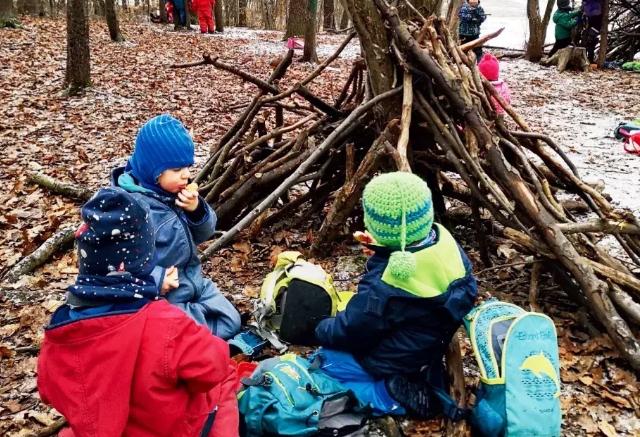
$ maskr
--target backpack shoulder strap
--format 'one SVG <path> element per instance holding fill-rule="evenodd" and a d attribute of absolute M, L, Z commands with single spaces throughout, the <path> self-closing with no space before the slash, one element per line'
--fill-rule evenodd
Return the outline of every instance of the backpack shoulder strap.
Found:
<path fill-rule="evenodd" d="M 432 386 L 432 390 L 437 397 L 441 404 L 443 410 L 443 414 L 450 419 L 455 422 L 468 418 L 471 410 L 469 408 L 465 408 L 459 407 L 455 400 L 443 389 L 444 388 Z"/>

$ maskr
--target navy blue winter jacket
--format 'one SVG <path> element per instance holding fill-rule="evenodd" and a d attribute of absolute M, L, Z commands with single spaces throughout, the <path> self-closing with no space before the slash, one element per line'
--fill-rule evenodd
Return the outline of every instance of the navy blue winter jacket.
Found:
<path fill-rule="evenodd" d="M 357 293 L 349 302 L 345 310 L 335 317 L 322 320 L 316 328 L 316 337 L 322 346 L 347 351 L 355 356 L 368 373 L 377 378 L 384 378 L 391 375 L 415 373 L 425 366 L 429 366 L 440 362 L 453 335 L 461 324 L 464 316 L 472 309 L 477 292 L 477 286 L 469 259 L 449 235 L 450 242 L 458 248 L 458 253 L 464 269 L 463 276 L 451 281 L 445 292 L 433 297 L 421 297 L 383 282 L 383 277 L 392 249 L 377 246 L 371 247 L 376 253 L 367 261 L 367 271 L 359 283 Z M 425 245 L 406 248 L 414 253 L 438 246 L 443 232 L 448 232 L 443 228 L 437 225 L 436 240 Z M 451 260 L 441 259 L 434 265 L 418 265 L 418 269 L 429 269 L 440 268 Z M 447 254 L 456 253 L 455 249 Z"/>
<path fill-rule="evenodd" d="M 207 326 L 213 334 L 224 339 L 232 338 L 240 329 L 240 314 L 210 279 L 203 276 L 196 245 L 208 240 L 215 230 L 216 216 L 213 210 L 201 198 L 199 210 L 201 215 L 195 222 L 180 208 L 175 205 L 175 198 L 160 194 L 134 184 L 134 180 L 129 186 L 122 186 L 120 177 L 124 172 L 124 167 L 113 170 L 112 184 L 128 191 L 140 202 L 148 207 L 155 231 L 156 239 L 157 268 L 152 273 L 159 285 L 162 283 L 165 269 L 175 265 L 178 269 L 179 287 L 168 293 L 166 297 L 170 302 L 184 310 L 188 315 L 198 323 Z"/>

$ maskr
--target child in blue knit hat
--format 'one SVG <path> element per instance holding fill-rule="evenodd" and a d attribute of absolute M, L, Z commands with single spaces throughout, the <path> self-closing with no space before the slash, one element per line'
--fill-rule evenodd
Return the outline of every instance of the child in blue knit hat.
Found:
<path fill-rule="evenodd" d="M 343 312 L 321 321 L 315 331 L 318 342 L 324 347 L 317 352 L 322 362 L 322 369 L 352 390 L 361 403 L 369 406 L 375 414 L 411 415 L 427 419 L 442 410 L 431 387 L 444 388 L 443 356 L 454 333 L 461 326 L 463 317 L 471 310 L 477 293 L 477 287 L 469 260 L 450 233 L 434 221 L 431 193 L 426 183 L 416 175 L 402 172 L 378 175 L 365 188 L 362 201 L 365 227 L 371 238 L 367 247 L 374 252 L 367 262 L 366 272 L 358 285 L 358 290 Z"/>
<path fill-rule="evenodd" d="M 137 135 L 135 149 L 126 166 L 113 170 L 112 183 L 130 193 L 149 208 L 151 220 L 155 229 L 158 266 L 152 273 L 158 284 L 163 283 L 167 270 L 175 266 L 179 279 L 179 285 L 167 294 L 167 299 L 182 309 L 197 322 L 207 326 L 213 334 L 225 339 L 233 337 L 240 330 L 240 316 L 235 307 L 225 298 L 217 287 L 210 279 L 203 277 L 196 246 L 209 239 L 215 230 L 216 214 L 196 192 L 187 189 L 191 175 L 190 168 L 194 163 L 194 143 L 189 133 L 180 121 L 168 114 L 162 114 L 151 119 L 144 124 Z"/>

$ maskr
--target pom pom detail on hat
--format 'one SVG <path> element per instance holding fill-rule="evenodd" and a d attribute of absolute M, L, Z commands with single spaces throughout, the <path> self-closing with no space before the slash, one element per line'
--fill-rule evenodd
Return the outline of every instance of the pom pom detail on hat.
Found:
<path fill-rule="evenodd" d="M 500 70 L 499 62 L 497 58 L 491 54 L 487 52 L 482 58 L 478 65 L 478 68 L 480 72 L 487 80 L 491 81 L 495 81 L 499 80 Z"/>
<path fill-rule="evenodd" d="M 392 275 L 401 280 L 407 280 L 415 273 L 417 266 L 416 258 L 413 253 L 404 251 L 396 251 L 391 253 L 388 264 L 389 270 Z"/>
<path fill-rule="evenodd" d="M 154 185 L 162 172 L 168 169 L 188 167 L 194 165 L 194 152 L 195 146 L 190 134 L 181 122 L 169 114 L 162 114 L 151 119 L 144 124 L 138 133 L 134 151 L 129 161 L 132 174 L 140 181 L 148 185 Z"/>

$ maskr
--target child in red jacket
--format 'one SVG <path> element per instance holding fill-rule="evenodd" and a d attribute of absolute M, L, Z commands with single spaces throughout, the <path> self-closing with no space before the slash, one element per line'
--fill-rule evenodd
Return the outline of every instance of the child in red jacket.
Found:
<path fill-rule="evenodd" d="M 201 33 L 208 33 L 213 34 L 214 32 L 215 25 L 212 12 L 215 5 L 215 0 L 193 0 L 192 4 L 195 12 L 197 12 Z"/>
<path fill-rule="evenodd" d="M 149 274 L 154 266 L 155 239 L 147 211 L 127 193 L 117 188 L 101 189 L 82 209 L 83 224 L 76 233 L 79 264 L 79 274 L 75 284 L 68 288 L 67 303 L 56 310 L 46 331 L 38 362 L 38 388 L 43 401 L 53 406 L 66 417 L 70 427 L 63 430 L 61 436 L 100 436 L 109 437 L 125 435 L 134 437 L 185 436 L 238 437 L 238 412 L 235 391 L 237 374 L 226 343 L 192 320 L 181 310 L 160 298 L 160 288 Z M 164 280 L 162 289 L 166 292 L 177 280 L 171 277 Z"/>

